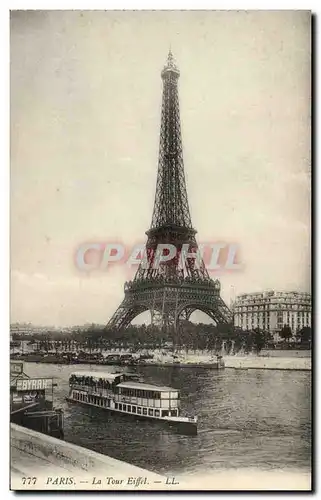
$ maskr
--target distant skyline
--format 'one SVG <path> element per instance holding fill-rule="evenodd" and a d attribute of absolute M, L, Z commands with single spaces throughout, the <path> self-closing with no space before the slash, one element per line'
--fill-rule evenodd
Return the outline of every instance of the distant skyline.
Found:
<path fill-rule="evenodd" d="M 74 264 L 74 252 L 81 243 L 91 241 L 120 241 L 127 245 L 146 241 L 145 232 L 151 224 L 157 169 L 162 84 L 160 74 L 170 46 L 181 73 L 179 84 L 180 107 L 185 170 L 191 215 L 198 242 L 234 242 L 240 247 L 244 268 L 239 272 L 220 273 L 222 296 L 227 303 L 237 294 L 268 289 L 310 291 L 311 180 L 310 175 L 310 13 L 306 11 L 124 11 L 11 11 L 11 322 L 30 322 L 36 325 L 68 326 L 87 323 L 106 324 L 122 299 L 124 282 L 129 278 L 128 269 L 117 265 L 107 272 L 81 273 Z"/>

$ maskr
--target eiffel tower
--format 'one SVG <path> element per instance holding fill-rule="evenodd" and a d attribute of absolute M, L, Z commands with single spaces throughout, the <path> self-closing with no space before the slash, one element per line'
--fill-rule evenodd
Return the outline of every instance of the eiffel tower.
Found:
<path fill-rule="evenodd" d="M 192 225 L 187 196 L 184 169 L 180 122 L 178 90 L 178 80 L 180 73 L 174 61 L 171 51 L 169 51 L 167 62 L 161 73 L 163 88 L 159 156 L 158 171 L 154 207 L 150 229 L 146 233 L 148 238 L 145 250 L 145 258 L 141 261 L 133 281 L 124 283 L 125 296 L 122 302 L 108 323 L 107 328 L 120 329 L 125 328 L 137 315 L 149 309 L 151 315 L 151 323 L 169 331 L 178 332 L 180 319 L 189 319 L 193 311 L 200 310 L 205 313 L 218 324 L 232 322 L 232 314 L 220 296 L 220 282 L 210 278 L 199 251 L 195 236 L 196 232 Z M 160 244 L 166 245 L 170 244 L 175 246 L 177 250 L 176 256 L 170 260 L 154 265 L 158 258 L 157 249 Z M 186 258 L 181 260 L 183 254 Z M 181 264 L 185 259 L 185 265 Z"/>

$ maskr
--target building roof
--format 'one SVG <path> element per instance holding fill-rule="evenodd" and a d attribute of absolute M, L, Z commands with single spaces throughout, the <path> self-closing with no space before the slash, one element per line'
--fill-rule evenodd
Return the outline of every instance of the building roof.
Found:
<path fill-rule="evenodd" d="M 174 388 L 165 386 L 158 386 L 150 384 L 145 384 L 145 383 L 126 381 L 128 382 L 123 382 L 118 384 L 117 387 L 133 389 L 137 389 L 153 391 L 158 392 L 171 392 L 173 391 L 178 392 L 178 390 Z"/>
<path fill-rule="evenodd" d="M 311 297 L 311 293 L 310 292 L 295 290 L 261 290 L 263 291 L 251 292 L 247 292 L 241 293 L 236 296 L 236 299 L 250 298 L 254 298 L 259 297 L 259 298 L 280 297 L 285 296 L 289 297 L 293 296 L 304 297 Z"/>

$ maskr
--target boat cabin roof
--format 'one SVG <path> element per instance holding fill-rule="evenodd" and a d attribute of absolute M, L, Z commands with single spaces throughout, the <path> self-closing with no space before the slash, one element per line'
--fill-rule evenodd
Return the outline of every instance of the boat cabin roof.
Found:
<path fill-rule="evenodd" d="M 117 383 L 117 387 L 124 388 L 145 390 L 159 392 L 178 392 L 178 389 L 172 388 L 173 387 L 162 386 L 158 386 L 150 384 L 145 384 L 145 383 L 126 381 L 128 382 L 122 382 L 118 384 Z"/>
<path fill-rule="evenodd" d="M 86 372 L 84 371 L 82 372 L 74 372 L 70 374 L 70 378 L 71 376 L 80 377 L 91 377 L 95 379 L 103 379 L 108 381 L 109 382 L 114 382 L 116 378 L 125 375 L 125 373 L 110 373 L 106 372 L 90 371 Z"/>

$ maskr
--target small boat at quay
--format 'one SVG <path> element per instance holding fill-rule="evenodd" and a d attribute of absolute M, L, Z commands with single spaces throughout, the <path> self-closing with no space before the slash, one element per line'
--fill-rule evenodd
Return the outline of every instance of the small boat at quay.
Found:
<path fill-rule="evenodd" d="M 65 399 L 69 402 L 87 405 L 97 407 L 118 414 L 129 416 L 136 419 L 144 419 L 156 421 L 175 427 L 181 432 L 185 434 L 197 434 L 197 424 L 198 420 L 196 416 L 185 416 L 181 415 L 180 404 L 180 391 L 171 387 L 154 385 L 140 382 L 137 376 L 126 373 L 110 373 L 90 371 L 73 372 L 69 379 L 69 384 L 70 388 L 68 397 Z"/>

